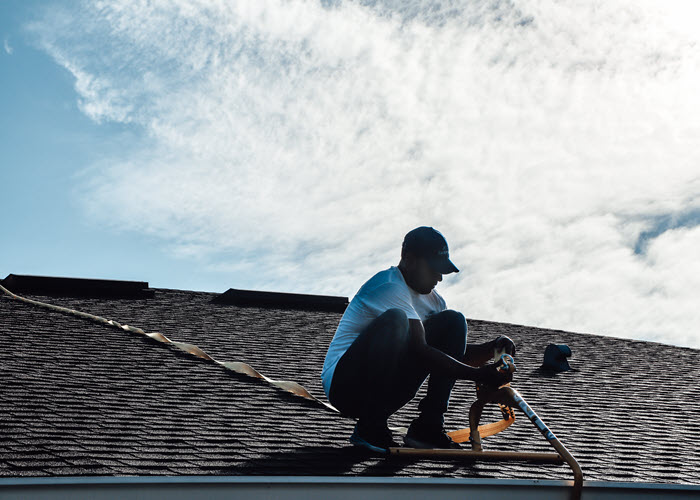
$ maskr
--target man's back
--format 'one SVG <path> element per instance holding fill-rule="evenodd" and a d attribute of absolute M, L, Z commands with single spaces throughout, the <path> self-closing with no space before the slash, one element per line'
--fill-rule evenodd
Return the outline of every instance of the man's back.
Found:
<path fill-rule="evenodd" d="M 434 288 L 429 294 L 420 294 L 410 288 L 406 283 L 401 272 L 398 267 L 393 266 L 376 274 L 363 285 L 351 301 L 342 317 L 327 353 L 322 374 L 322 378 L 324 390 L 328 396 L 333 373 L 337 362 L 361 332 L 375 319 L 389 309 L 399 309 L 405 312 L 408 319 L 424 320 L 433 314 L 440 312 L 446 309 L 445 301 Z"/>

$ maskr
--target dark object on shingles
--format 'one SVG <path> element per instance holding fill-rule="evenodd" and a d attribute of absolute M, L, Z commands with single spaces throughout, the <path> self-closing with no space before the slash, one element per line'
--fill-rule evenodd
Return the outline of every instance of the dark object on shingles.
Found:
<path fill-rule="evenodd" d="M 567 358 L 571 357 L 572 352 L 568 345 L 564 344 L 549 344 L 545 350 L 543 363 L 541 367 L 542 370 L 556 373 L 573 370 L 568 363 Z"/>

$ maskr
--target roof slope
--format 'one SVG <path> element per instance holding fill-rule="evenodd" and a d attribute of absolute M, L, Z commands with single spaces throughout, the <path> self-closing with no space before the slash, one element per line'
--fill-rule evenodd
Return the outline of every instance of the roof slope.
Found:
<path fill-rule="evenodd" d="M 0 476 L 102 474 L 106 475 L 159 474 L 428 476 L 568 479 L 572 476 L 567 466 L 506 463 L 459 464 L 454 462 L 387 460 L 360 453 L 347 443 L 354 423 L 316 404 L 249 377 L 238 375 L 144 337 L 3 298 L 0 302 L 0 396 L 3 416 L 0 426 Z M 700 484 L 700 458 L 695 445 L 700 436 L 693 406 L 700 399 L 698 351 L 666 345 L 468 319 L 470 342 L 479 342 L 504 333 L 516 340 L 518 370 L 513 384 L 580 462 L 586 479 Z M 340 318 L 340 313 L 211 304 L 216 294 L 155 288 L 153 297 L 135 299 L 44 297 L 30 297 L 98 315 L 197 345 L 219 361 L 245 361 L 270 377 L 298 381 L 318 397 L 323 395 L 319 376 L 325 353 Z M 525 418 L 517 415 L 515 424 L 503 433 L 484 439 L 485 450 L 551 451 L 548 445 Z M 537 371 L 548 343 L 567 343 L 575 353 L 570 364 L 580 370 L 546 378 Z M 470 383 L 457 384 L 445 424 L 450 428 L 464 428 L 474 392 Z M 407 426 L 415 414 L 418 398 L 391 419 L 390 425 Z M 500 418 L 496 407 L 486 411 L 483 422 Z"/>

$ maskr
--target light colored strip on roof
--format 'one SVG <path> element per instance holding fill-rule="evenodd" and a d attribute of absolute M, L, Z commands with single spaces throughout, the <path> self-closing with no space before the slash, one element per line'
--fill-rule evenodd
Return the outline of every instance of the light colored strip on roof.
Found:
<path fill-rule="evenodd" d="M 274 386 L 302 397 L 316 402 L 333 411 L 338 412 L 333 406 L 315 397 L 305 388 L 296 382 L 271 379 L 246 363 L 234 361 L 230 362 L 223 362 L 216 360 L 196 345 L 183 342 L 173 341 L 161 333 L 157 332 L 148 333 L 141 329 L 127 325 L 123 325 L 115 321 L 91 314 L 64 307 L 25 298 L 17 295 L 0 285 L 0 291 L 12 299 L 43 308 L 67 314 L 78 317 L 133 333 L 147 336 L 157 341 L 169 344 L 186 353 L 213 362 L 226 369 L 234 372 L 263 380 Z"/>

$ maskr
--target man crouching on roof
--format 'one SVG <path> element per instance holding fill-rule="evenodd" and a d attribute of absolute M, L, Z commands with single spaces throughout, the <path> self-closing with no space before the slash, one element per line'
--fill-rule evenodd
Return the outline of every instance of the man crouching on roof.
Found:
<path fill-rule="evenodd" d="M 423 448 L 461 448 L 446 434 L 443 423 L 451 392 L 457 378 L 495 384 L 506 383 L 508 375 L 498 371 L 493 363 L 487 364 L 496 349 L 504 349 L 510 354 L 515 354 L 515 346 L 509 337 L 502 336 L 488 343 L 467 345 L 467 324 L 462 313 L 446 309 L 445 301 L 434 288 L 444 275 L 459 271 L 449 259 L 447 242 L 440 232 L 430 227 L 418 227 L 405 235 L 399 264 L 376 274 L 360 288 L 343 315 L 328 350 L 321 376 L 325 393 L 333 405 L 343 414 L 359 419 L 350 440 L 354 444 L 382 453 L 397 445 L 387 425 L 387 419 L 413 398 L 424 381 L 430 375 L 427 394 L 419 403 L 420 415 L 412 422 L 403 442 L 408 446 Z"/>

